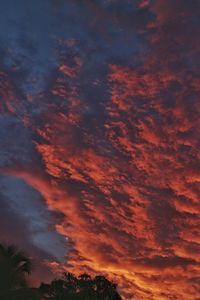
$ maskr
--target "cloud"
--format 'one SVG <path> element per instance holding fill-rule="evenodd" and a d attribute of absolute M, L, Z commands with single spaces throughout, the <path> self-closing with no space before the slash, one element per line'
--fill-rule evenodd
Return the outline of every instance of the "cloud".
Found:
<path fill-rule="evenodd" d="M 63 269 L 81 272 L 104 273 L 117 281 L 125 299 L 174 299 L 199 299 L 198 283 L 200 266 L 199 253 L 199 173 L 199 87 L 198 55 L 199 47 L 196 41 L 199 34 L 199 29 L 197 17 L 199 4 L 194 0 L 192 5 L 185 1 L 137 1 L 137 6 L 128 1 L 121 7 L 119 1 L 86 1 L 70 3 L 69 16 L 79 16 L 82 8 L 85 16 L 73 24 L 70 37 L 61 39 L 60 44 L 58 64 L 49 74 L 43 92 L 23 103 L 23 118 L 18 118 L 20 135 L 29 141 L 26 147 L 20 145 L 18 151 L 11 151 L 17 163 L 4 164 L 3 172 L 21 179 L 40 193 L 50 211 L 56 213 L 53 224 L 58 233 L 65 237 L 66 255 L 66 264 L 62 265 L 57 261 L 48 263 L 54 270 Z M 28 149 L 26 153 L 29 160 L 22 163 L 21 152 L 24 148 Z M 8 118 L 16 118 L 16 111 L 7 109 Z M 136 18 L 132 21 L 126 11 L 130 8 Z M 103 19 L 110 16 L 111 31 Z M 10 101 L 10 106 L 14 107 L 14 98 L 7 97 Z M 9 149 L 14 136 L 9 137 L 5 135 L 9 141 Z M 138 20 L 142 14 L 142 23 Z M 127 39 L 123 38 L 126 31 Z M 56 7 L 58 14 L 60 8 Z"/>

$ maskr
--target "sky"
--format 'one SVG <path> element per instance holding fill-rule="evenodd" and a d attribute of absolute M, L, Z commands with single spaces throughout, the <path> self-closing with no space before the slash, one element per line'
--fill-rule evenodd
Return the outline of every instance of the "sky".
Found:
<path fill-rule="evenodd" d="M 200 1 L 173 0 L 0 0 L 0 45 L 0 242 L 13 243 L 30 255 L 34 261 L 32 280 L 35 284 L 49 280 L 65 271 L 79 273 L 103 274 L 118 283 L 119 290 L 125 300 L 196 300 L 200 299 L 200 152 L 200 40 Z"/>

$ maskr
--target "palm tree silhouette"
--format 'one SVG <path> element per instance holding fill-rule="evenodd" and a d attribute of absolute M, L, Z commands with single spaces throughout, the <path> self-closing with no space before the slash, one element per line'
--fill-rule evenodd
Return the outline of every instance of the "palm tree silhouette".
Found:
<path fill-rule="evenodd" d="M 30 274 L 31 270 L 31 260 L 27 257 L 25 256 L 23 252 L 19 251 L 13 246 L 6 246 L 2 244 L 0 244 L 0 298 L 1 300 L 1 295 L 4 295 L 9 294 L 14 291 L 18 289 L 23 288 L 27 286 L 26 277 L 27 274 Z"/>

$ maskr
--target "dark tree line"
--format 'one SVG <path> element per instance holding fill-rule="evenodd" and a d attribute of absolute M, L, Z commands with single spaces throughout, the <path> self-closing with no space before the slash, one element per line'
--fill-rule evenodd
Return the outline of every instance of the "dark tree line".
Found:
<path fill-rule="evenodd" d="M 103 276 L 97 276 L 93 278 L 87 274 L 83 274 L 77 277 L 70 273 L 64 273 L 62 278 L 53 280 L 50 284 L 42 283 L 39 288 L 32 288 L 27 285 L 26 276 L 30 274 L 32 268 L 30 259 L 21 252 L 17 250 L 14 246 L 5 246 L 0 243 L 0 299 L 5 300 L 122 300 L 117 290 L 117 287 L 115 283 L 111 282 Z"/>

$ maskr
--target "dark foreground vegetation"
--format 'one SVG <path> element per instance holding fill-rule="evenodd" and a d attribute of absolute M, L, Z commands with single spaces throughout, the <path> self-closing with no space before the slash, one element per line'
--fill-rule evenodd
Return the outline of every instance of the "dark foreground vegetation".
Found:
<path fill-rule="evenodd" d="M 37 288 L 32 288 L 27 285 L 26 279 L 28 274 L 30 274 L 32 269 L 31 260 L 13 246 L 5 246 L 0 243 L 0 300 L 46 300 L 44 299 L 53 300 L 121 300 L 121 298 L 117 291 L 116 286 L 113 282 L 111 282 L 103 276 L 97 276 L 93 278 L 86 274 L 83 274 L 77 277 L 70 273 L 64 273 L 62 278 L 53 280 L 50 284 L 43 283 Z"/>

